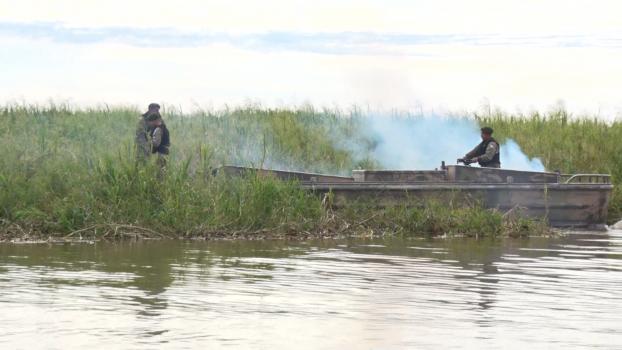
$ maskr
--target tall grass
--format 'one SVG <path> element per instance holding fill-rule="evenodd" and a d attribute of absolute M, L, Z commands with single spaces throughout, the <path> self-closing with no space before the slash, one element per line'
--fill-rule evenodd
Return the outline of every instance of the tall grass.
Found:
<path fill-rule="evenodd" d="M 6 152 L 0 161 L 0 211 L 5 224 L 20 223 L 36 233 L 67 233 L 91 227 L 102 230 L 125 228 L 146 228 L 151 231 L 187 235 L 197 234 L 202 232 L 276 230 L 288 225 L 298 230 L 310 230 L 322 215 L 321 202 L 311 194 L 301 190 L 294 184 L 259 178 L 227 179 L 211 177 L 212 170 L 220 164 L 269 165 L 276 159 L 283 160 L 283 168 L 312 163 L 316 170 L 341 169 L 356 166 L 348 153 L 331 147 L 329 138 L 325 137 L 330 127 L 330 119 L 317 118 L 313 112 L 303 111 L 292 113 L 247 109 L 218 113 L 200 113 L 189 117 L 170 111 L 165 119 L 173 133 L 174 146 L 166 178 L 160 182 L 156 165 L 138 166 L 134 160 L 133 136 L 139 112 L 128 108 L 76 110 L 63 106 L 8 106 L 1 109 L 0 143 Z"/>
<path fill-rule="evenodd" d="M 138 166 L 134 160 L 133 137 L 140 111 L 132 108 L 103 106 L 87 109 L 77 109 L 64 105 L 7 105 L 0 108 L 0 150 L 0 218 L 4 233 L 13 235 L 44 234 L 58 235 L 77 234 L 120 235 L 131 233 L 195 236 L 205 234 L 244 234 L 262 232 L 328 234 L 360 230 L 427 233 L 499 234 L 508 229 L 500 214 L 477 208 L 447 208 L 447 212 L 432 204 L 417 208 L 394 208 L 392 212 L 375 213 L 363 208 L 346 213 L 335 213 L 313 194 L 300 190 L 296 184 L 255 177 L 229 179 L 211 176 L 212 170 L 219 165 L 231 164 L 347 174 L 353 169 L 379 167 L 372 156 L 375 143 L 360 132 L 364 119 L 358 115 L 306 107 L 288 110 L 251 107 L 184 114 L 174 110 L 164 110 L 165 119 L 171 131 L 172 145 L 167 175 L 159 182 L 155 165 Z M 473 117 L 496 128 L 496 134 L 516 139 L 530 156 L 541 156 L 548 168 L 558 168 L 564 171 L 596 171 L 613 173 L 615 181 L 622 177 L 621 148 L 616 142 L 622 134 L 620 123 L 607 124 L 595 119 L 572 120 L 560 112 L 544 116 L 538 115 L 523 116 L 499 114 Z M 622 196 L 616 195 L 611 208 L 615 216 L 620 214 Z M 529 225 L 525 222 L 512 224 L 512 232 L 519 232 Z"/>

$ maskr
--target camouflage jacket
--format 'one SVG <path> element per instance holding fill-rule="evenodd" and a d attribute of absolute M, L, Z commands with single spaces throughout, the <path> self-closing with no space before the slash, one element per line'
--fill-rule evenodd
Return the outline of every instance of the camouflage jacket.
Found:
<path fill-rule="evenodd" d="M 141 116 L 137 124 L 136 130 L 135 141 L 137 156 L 140 159 L 144 159 L 150 156 L 151 152 L 151 146 L 150 139 L 149 135 L 151 130 L 144 117 Z"/>
<path fill-rule="evenodd" d="M 491 142 L 487 145 L 484 155 L 477 156 L 479 148 L 479 145 L 475 147 L 472 151 L 468 152 L 465 156 L 466 159 L 474 159 L 478 161 L 485 162 L 491 161 L 494 157 L 499 151 L 499 145 L 495 142 Z"/>

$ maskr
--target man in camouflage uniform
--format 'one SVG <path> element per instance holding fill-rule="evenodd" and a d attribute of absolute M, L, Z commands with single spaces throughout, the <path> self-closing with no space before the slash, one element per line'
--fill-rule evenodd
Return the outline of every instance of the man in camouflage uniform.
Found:
<path fill-rule="evenodd" d="M 144 163 L 148 159 L 152 152 L 151 149 L 151 133 L 154 129 L 153 120 L 149 121 L 146 119 L 150 118 L 153 119 L 153 116 L 160 116 L 159 110 L 160 106 L 156 103 L 151 103 L 148 107 L 148 111 L 141 116 L 137 124 L 135 141 L 136 149 L 136 157 L 139 162 Z"/>
<path fill-rule="evenodd" d="M 482 142 L 469 152 L 460 160 L 466 164 L 469 164 L 477 162 L 481 167 L 500 168 L 500 144 L 492 137 L 493 129 L 489 127 L 483 127 L 481 130 L 481 134 Z"/>

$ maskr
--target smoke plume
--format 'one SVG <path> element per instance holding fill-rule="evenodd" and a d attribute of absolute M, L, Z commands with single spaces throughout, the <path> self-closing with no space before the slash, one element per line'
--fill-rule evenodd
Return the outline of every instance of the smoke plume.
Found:
<path fill-rule="evenodd" d="M 438 168 L 443 160 L 450 164 L 454 163 L 481 142 L 479 125 L 472 119 L 468 118 L 442 117 L 390 117 L 374 116 L 368 118 L 364 131 L 368 136 L 374 140 L 375 146 L 371 151 L 371 155 L 384 169 L 405 170 L 421 170 Z M 545 169 L 540 159 L 530 158 L 523 153 L 519 145 L 513 139 L 506 139 L 505 143 L 501 144 L 501 158 L 502 168 L 509 169 L 533 171 L 544 171 Z"/>

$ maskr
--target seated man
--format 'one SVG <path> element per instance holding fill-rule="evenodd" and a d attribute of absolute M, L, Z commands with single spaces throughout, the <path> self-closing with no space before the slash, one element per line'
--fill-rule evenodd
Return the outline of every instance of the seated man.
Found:
<path fill-rule="evenodd" d="M 478 162 L 481 167 L 500 168 L 500 144 L 492 137 L 493 129 L 489 127 L 483 127 L 481 130 L 481 134 L 482 142 L 471 151 L 466 154 L 465 157 L 459 160 L 467 164 Z"/>

